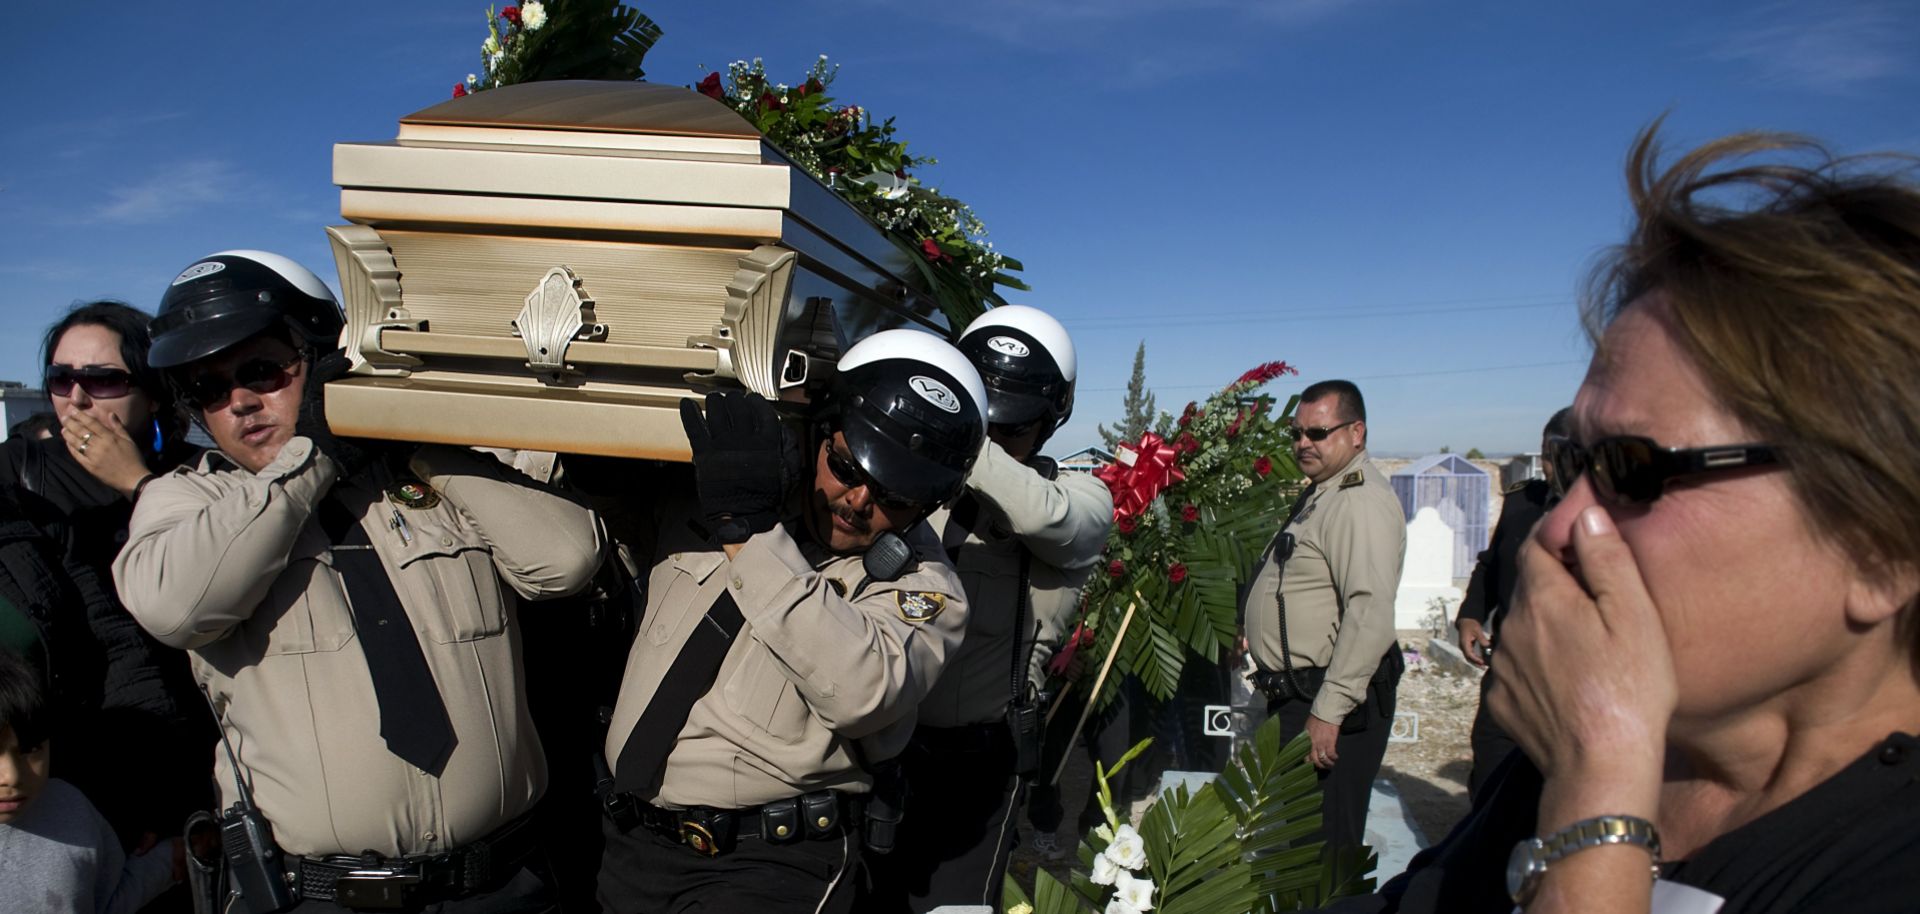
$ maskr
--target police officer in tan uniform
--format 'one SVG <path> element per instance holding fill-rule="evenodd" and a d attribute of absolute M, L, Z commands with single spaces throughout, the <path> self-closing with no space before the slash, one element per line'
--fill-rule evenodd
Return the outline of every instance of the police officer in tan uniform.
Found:
<path fill-rule="evenodd" d="M 898 793 L 873 789 L 911 734 L 917 708 L 960 643 L 968 614 L 959 581 L 924 518 L 958 493 L 985 437 L 985 398 L 977 372 L 950 344 L 918 331 L 892 329 L 865 339 L 846 351 L 809 447 L 794 447 L 769 403 L 752 394 L 709 395 L 704 418 L 690 400 L 681 406 L 693 452 L 698 504 L 666 513 L 640 631 L 635 639 L 605 747 L 613 777 L 599 899 L 612 912 L 742 911 L 846 911 L 852 908 L 865 821 L 876 823 L 869 843 L 885 845 L 898 818 Z M 784 508 L 793 481 L 803 493 L 798 509 Z"/>
<path fill-rule="evenodd" d="M 902 759 L 912 794 L 912 812 L 902 824 L 898 851 L 871 861 L 875 893 L 863 911 L 928 910 L 944 905 L 989 905 L 997 908 L 1025 782 L 1038 764 L 1044 708 L 1035 700 L 1043 666 L 1075 617 L 1081 585 L 1099 556 L 1114 514 L 1107 486 L 1088 474 L 1058 474 L 1052 460 L 1038 456 L 1038 449 L 1071 414 L 1076 363 L 1072 342 L 1059 322 L 1038 309 L 1017 305 L 994 308 L 968 326 L 957 346 L 979 370 L 987 391 L 989 441 L 967 478 L 966 490 L 951 509 L 937 512 L 930 521 L 958 569 L 969 608 L 965 641 L 919 709 L 919 724 Z"/>
<path fill-rule="evenodd" d="M 152 358 L 217 445 L 199 461 L 143 483 L 114 576 L 128 609 L 159 641 L 190 650 L 193 670 L 208 692 L 227 739 L 214 771 L 224 806 L 256 807 L 270 831 L 259 845 L 227 858 L 235 894 L 222 909 L 263 912 L 291 902 L 304 912 L 353 909 L 539 911 L 550 907 L 550 887 L 526 865 L 536 850 L 526 822 L 547 781 L 538 740 L 527 714 L 520 673 L 516 600 L 567 595 L 587 585 L 603 551 L 599 523 L 587 509 L 524 483 L 490 457 L 455 448 L 423 447 L 410 458 L 332 436 L 324 420 L 323 381 L 345 371 L 345 354 L 331 351 L 343 324 L 337 306 L 317 276 L 279 255 L 239 250 L 202 258 L 173 281 L 154 320 Z"/>
<path fill-rule="evenodd" d="M 1312 384 L 1302 393 L 1291 428 L 1297 461 L 1311 484 L 1296 503 L 1292 516 L 1264 555 L 1242 609 L 1250 652 L 1256 664 L 1255 683 L 1269 698 L 1269 713 L 1280 718 L 1284 741 L 1305 730 L 1311 740 L 1309 759 L 1319 770 L 1323 796 L 1323 831 L 1330 848 L 1363 844 L 1365 818 L 1373 780 L 1382 764 L 1394 711 L 1395 691 L 1404 663 L 1395 638 L 1394 603 L 1406 547 L 1402 510 L 1386 479 L 1367 457 L 1365 407 L 1358 388 L 1344 380 Z"/>

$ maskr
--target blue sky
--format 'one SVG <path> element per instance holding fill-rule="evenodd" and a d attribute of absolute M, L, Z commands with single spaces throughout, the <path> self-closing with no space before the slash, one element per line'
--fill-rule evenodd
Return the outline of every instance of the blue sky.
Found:
<path fill-rule="evenodd" d="M 734 58 L 764 57 L 775 75 L 794 79 L 821 52 L 843 65 L 834 95 L 894 118 L 914 151 L 941 159 L 921 177 L 976 207 L 1000 249 L 1025 261 L 1032 291 L 1013 298 L 1059 315 L 1081 348 L 1080 406 L 1054 451 L 1094 442 L 1093 423 L 1116 420 L 1136 343 L 1147 340 L 1147 379 L 1170 412 L 1264 360 L 1287 359 L 1309 380 L 1349 376 L 1366 390 L 1376 451 L 1525 450 L 1548 414 L 1571 399 L 1587 355 L 1572 294 L 1594 256 L 1626 230 L 1620 165 L 1634 132 L 1665 111 L 1671 149 L 1744 128 L 1813 133 L 1844 151 L 1920 150 L 1920 2 L 1854 2 L 1572 4 L 1393 0 L 990 0 L 966 4 L 792 0 L 778 4 L 638 3 L 667 30 L 647 66 L 652 81 L 688 85 Z M 399 116 L 441 101 L 478 62 L 484 2 L 111 4 L 83 2 L 15 6 L 0 76 L 12 89 L 0 141 L 0 378 L 35 378 L 40 331 L 73 301 L 114 296 L 151 309 L 168 279 L 200 254 L 237 246 L 281 251 L 334 279 L 322 226 L 341 222 L 329 165 L 333 142 L 391 139 Z"/>

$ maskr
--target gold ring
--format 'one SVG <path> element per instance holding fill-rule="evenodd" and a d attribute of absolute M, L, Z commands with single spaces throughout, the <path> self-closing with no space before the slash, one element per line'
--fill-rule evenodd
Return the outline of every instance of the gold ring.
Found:
<path fill-rule="evenodd" d="M 84 441 L 77 447 L 77 453 L 84 454 L 87 450 L 88 445 Z"/>

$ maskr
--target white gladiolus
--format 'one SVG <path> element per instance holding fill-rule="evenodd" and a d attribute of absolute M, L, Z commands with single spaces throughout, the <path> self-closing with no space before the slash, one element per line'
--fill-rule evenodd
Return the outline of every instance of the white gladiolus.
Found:
<path fill-rule="evenodd" d="M 1117 878 L 1124 876 L 1124 871 L 1109 857 L 1104 852 L 1094 857 L 1090 878 L 1093 883 L 1101 885 L 1115 885 Z"/>
<path fill-rule="evenodd" d="M 1096 826 L 1092 833 L 1102 841 L 1110 843 L 1113 839 L 1113 832 L 1109 825 L 1104 824 Z"/>
<path fill-rule="evenodd" d="M 1121 873 L 1115 883 L 1115 900 L 1123 901 L 1132 909 L 1138 911 L 1147 911 L 1153 907 L 1152 897 L 1156 887 L 1151 879 L 1133 877 L 1125 873 Z"/>
<path fill-rule="evenodd" d="M 1120 824 L 1112 840 L 1103 853 L 1111 857 L 1119 865 L 1129 870 L 1136 870 L 1145 864 L 1146 858 L 1143 840 L 1131 824 Z"/>
<path fill-rule="evenodd" d="M 1109 901 L 1104 910 L 1104 914 L 1142 914 L 1144 913 L 1128 904 L 1121 898 L 1115 897 Z"/>
<path fill-rule="evenodd" d="M 537 30 L 543 26 L 547 20 L 547 13 L 543 4 L 537 0 L 529 0 L 521 6 L 522 23 L 528 31 Z"/>
<path fill-rule="evenodd" d="M 497 37 L 490 35 L 483 43 L 482 49 L 484 54 L 490 57 L 498 56 L 501 51 L 501 46 Z"/>

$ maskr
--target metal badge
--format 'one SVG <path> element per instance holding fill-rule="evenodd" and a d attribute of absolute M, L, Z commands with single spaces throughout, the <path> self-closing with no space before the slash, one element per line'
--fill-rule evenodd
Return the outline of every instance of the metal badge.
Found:
<path fill-rule="evenodd" d="M 904 621 L 922 623 L 933 620 L 944 609 L 945 599 L 943 594 L 918 592 L 898 591 L 896 596 L 899 612 Z"/>
<path fill-rule="evenodd" d="M 411 509 L 422 510 L 435 507 L 441 502 L 441 496 L 426 483 L 416 480 L 407 480 L 396 483 L 385 492 L 389 500 L 398 505 Z"/>

